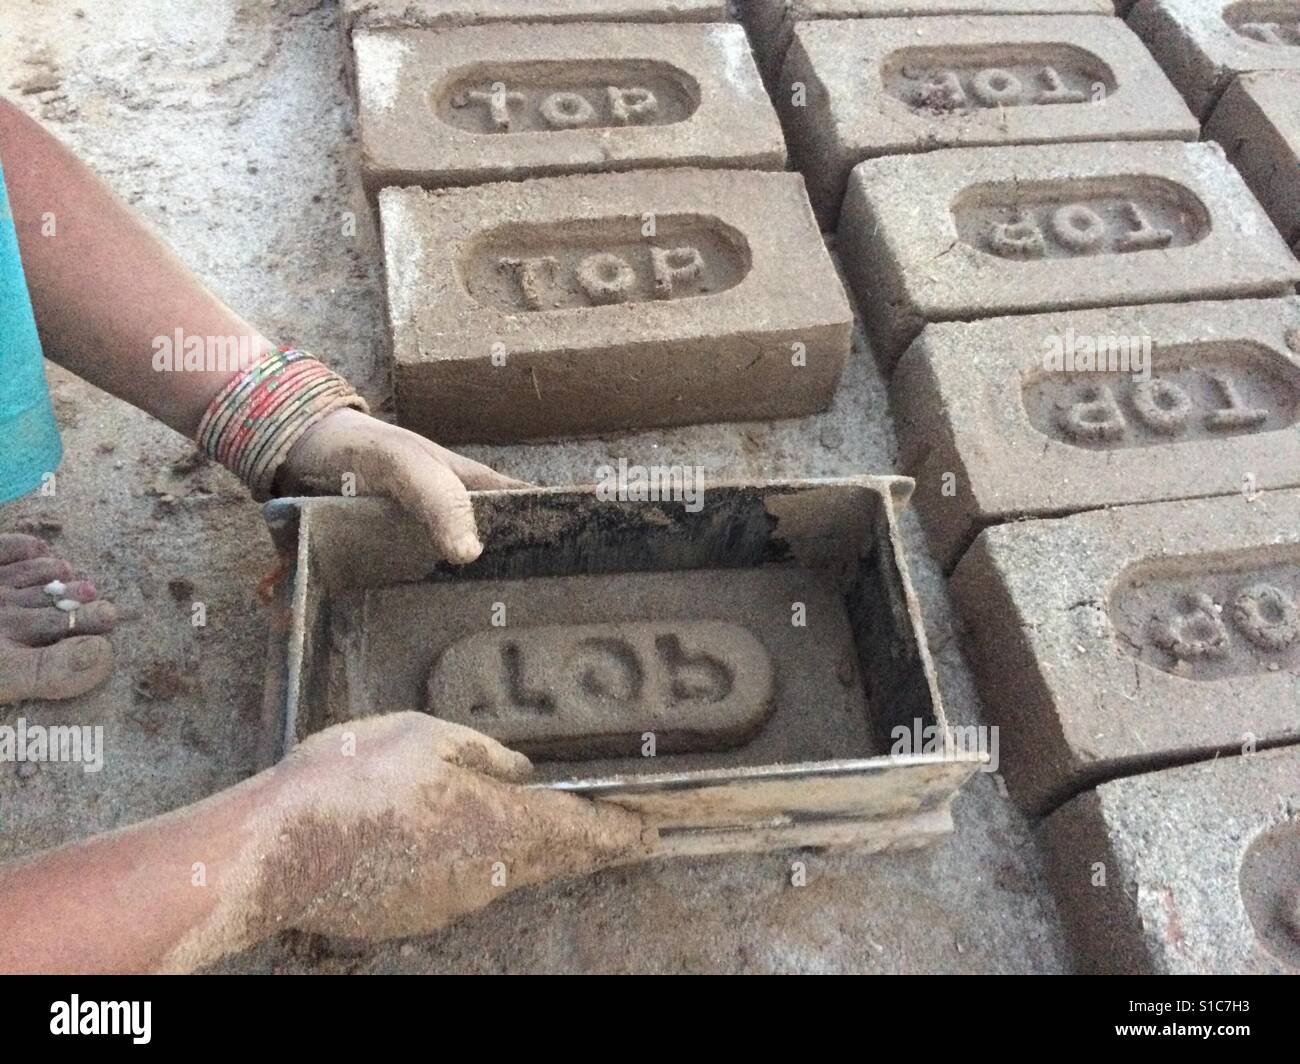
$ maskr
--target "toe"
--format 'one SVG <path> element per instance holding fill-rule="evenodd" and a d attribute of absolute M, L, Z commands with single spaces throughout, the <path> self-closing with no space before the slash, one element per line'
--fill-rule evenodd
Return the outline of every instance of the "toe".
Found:
<path fill-rule="evenodd" d="M 49 554 L 50 547 L 45 541 L 33 536 L 14 533 L 0 534 L 0 566 Z"/>
<path fill-rule="evenodd" d="M 72 568 L 69 563 L 61 559 L 46 556 L 17 561 L 0 566 L 0 586 L 19 588 L 44 585 L 52 581 L 70 581 L 73 575 Z"/>
<path fill-rule="evenodd" d="M 0 635 L 15 643 L 26 646 L 43 646 L 72 635 L 95 635 L 110 631 L 116 623 L 117 614 L 111 603 L 93 600 L 72 611 L 54 607 L 33 608 L 0 607 Z"/>
<path fill-rule="evenodd" d="M 101 636 L 87 636 L 65 640 L 46 648 L 22 647 L 0 641 L 0 705 L 27 699 L 64 699 L 83 694 L 103 682 L 112 671 L 112 645 Z"/>
<path fill-rule="evenodd" d="M 0 606 L 39 607 L 46 607 L 61 599 L 70 599 L 84 603 L 94 601 L 97 597 L 97 590 L 93 582 L 84 580 L 69 583 L 53 582 L 42 587 L 8 588 L 0 585 Z"/>

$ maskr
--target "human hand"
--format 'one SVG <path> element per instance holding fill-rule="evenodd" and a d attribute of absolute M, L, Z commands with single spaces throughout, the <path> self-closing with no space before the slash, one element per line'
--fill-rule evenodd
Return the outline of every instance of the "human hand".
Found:
<path fill-rule="evenodd" d="M 305 433 L 290 450 L 277 476 L 278 485 L 287 493 L 339 494 L 347 474 L 354 476 L 356 494 L 388 496 L 429 529 L 439 553 L 452 563 L 464 564 L 475 560 L 483 550 L 475 525 L 468 491 L 530 487 L 527 483 L 499 474 L 486 466 L 448 450 L 419 435 L 354 410 L 344 409 L 329 414 Z"/>
<path fill-rule="evenodd" d="M 337 725 L 306 740 L 276 770 L 286 781 L 276 806 L 274 840 L 260 863 L 257 897 L 276 900 L 276 911 L 263 913 L 277 925 L 330 935 L 377 940 L 429 933 L 519 887 L 578 875 L 646 858 L 657 836 L 654 828 L 633 812 L 561 792 L 517 786 L 532 770 L 528 759 L 478 732 L 421 713 L 404 712 Z"/>

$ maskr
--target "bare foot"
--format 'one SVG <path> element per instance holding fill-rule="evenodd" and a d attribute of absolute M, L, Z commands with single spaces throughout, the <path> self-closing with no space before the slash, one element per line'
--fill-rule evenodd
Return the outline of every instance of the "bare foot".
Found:
<path fill-rule="evenodd" d="M 111 603 L 98 600 L 96 589 L 89 580 L 75 580 L 71 565 L 51 554 L 49 545 L 36 537 L 19 534 L 0 534 L 0 705 L 27 699 L 58 699 L 76 697 L 103 682 L 112 670 L 111 644 L 101 635 L 113 629 L 117 615 Z"/>

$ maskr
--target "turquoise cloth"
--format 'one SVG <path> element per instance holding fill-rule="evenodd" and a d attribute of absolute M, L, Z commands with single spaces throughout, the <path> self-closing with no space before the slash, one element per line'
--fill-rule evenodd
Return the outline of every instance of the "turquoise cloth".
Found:
<path fill-rule="evenodd" d="M 40 487 L 44 476 L 58 468 L 62 454 L 62 445 L 52 409 L 39 339 L 19 254 L 19 249 L 4 181 L 3 170 L 0 166 L 0 505 Z"/>

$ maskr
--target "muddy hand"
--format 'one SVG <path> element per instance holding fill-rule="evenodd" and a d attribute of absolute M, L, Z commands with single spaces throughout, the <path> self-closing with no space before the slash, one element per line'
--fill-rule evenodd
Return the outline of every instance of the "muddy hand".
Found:
<path fill-rule="evenodd" d="M 278 487 L 285 492 L 340 493 L 348 476 L 354 477 L 356 494 L 391 497 L 429 529 L 439 553 L 449 561 L 463 564 L 474 560 L 482 552 L 467 491 L 529 486 L 446 449 L 414 433 L 353 410 L 340 410 L 329 415 L 305 434 L 290 451 L 279 475 Z"/>
<path fill-rule="evenodd" d="M 289 909 L 274 915 L 274 923 L 336 936 L 382 939 L 429 933 L 519 887 L 582 874 L 647 857 L 656 833 L 637 814 L 559 792 L 517 786 L 532 771 L 528 759 L 469 729 L 414 712 L 366 719 L 325 730 L 299 747 L 282 766 L 291 776 L 273 852 L 261 862 L 264 878 L 257 895 L 284 898 Z"/>

